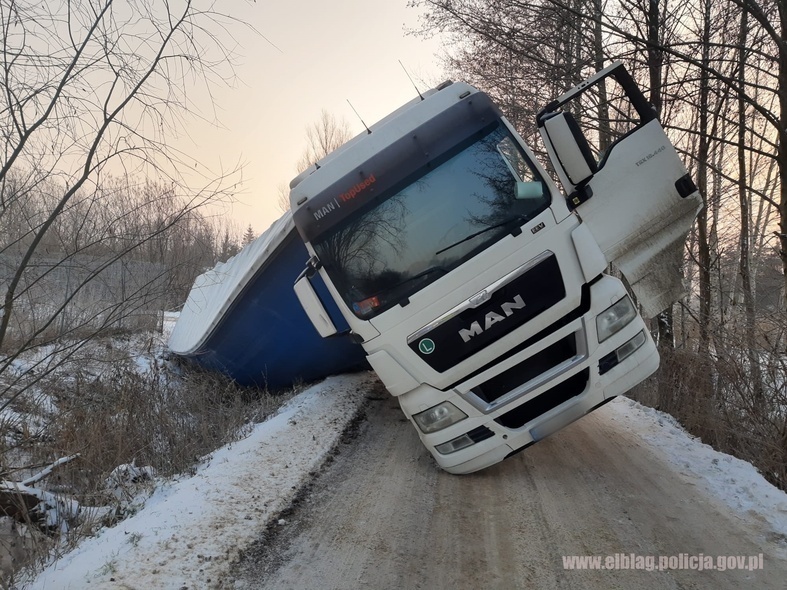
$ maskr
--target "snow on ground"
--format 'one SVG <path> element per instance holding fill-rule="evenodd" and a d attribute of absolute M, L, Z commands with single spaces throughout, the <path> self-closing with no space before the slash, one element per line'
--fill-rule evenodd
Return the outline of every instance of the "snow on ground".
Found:
<path fill-rule="evenodd" d="M 322 461 L 365 398 L 364 392 L 375 380 L 373 373 L 330 378 L 295 397 L 276 416 L 258 426 L 248 437 L 214 453 L 202 463 L 193 476 L 162 484 L 136 515 L 86 541 L 38 576 L 30 589 L 139 588 L 174 589 L 232 587 L 226 577 L 231 560 L 246 546 L 255 540 L 270 519 L 287 507 L 296 492 Z M 726 504 L 734 515 L 747 520 L 754 518 L 768 521 L 775 531 L 787 531 L 787 495 L 765 481 L 750 464 L 718 452 L 686 433 L 670 416 L 621 397 L 607 406 L 608 417 L 666 459 L 678 472 L 706 491 L 709 497 Z"/>
<path fill-rule="evenodd" d="M 44 571 L 29 585 L 30 589 L 139 588 L 173 589 L 217 587 L 224 582 L 231 562 L 243 548 L 256 540 L 268 521 L 288 506 L 298 489 L 323 461 L 364 400 L 366 393 L 375 380 L 371 373 L 330 377 L 296 396 L 272 418 L 260 424 L 245 438 L 213 453 L 198 466 L 195 475 L 161 484 L 137 514 L 87 540 Z"/>
<path fill-rule="evenodd" d="M 784 543 L 787 539 L 787 494 L 766 481 L 750 463 L 719 452 L 686 432 L 672 416 L 620 396 L 606 407 L 613 412 L 612 419 L 619 423 L 623 429 L 634 433 L 645 444 L 658 453 L 681 474 L 689 479 L 711 497 L 725 504 L 732 514 L 746 520 L 756 519 L 767 522 Z"/>

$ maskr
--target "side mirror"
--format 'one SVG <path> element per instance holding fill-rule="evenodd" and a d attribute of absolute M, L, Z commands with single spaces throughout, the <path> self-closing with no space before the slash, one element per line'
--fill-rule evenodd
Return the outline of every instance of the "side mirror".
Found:
<path fill-rule="evenodd" d="M 543 184 L 539 181 L 532 181 L 526 182 L 516 180 L 516 191 L 515 198 L 518 200 L 537 200 L 543 198 L 544 189 Z"/>
<path fill-rule="evenodd" d="M 569 112 L 557 112 L 545 119 L 544 128 L 560 165 L 571 183 L 575 187 L 590 179 L 597 171 L 597 163 L 584 136 L 574 118 Z"/>
<path fill-rule="evenodd" d="M 294 291 L 300 303 L 306 314 L 322 338 L 336 335 L 338 331 L 330 316 L 320 300 L 312 285 L 306 272 L 300 275 L 294 285 Z"/>

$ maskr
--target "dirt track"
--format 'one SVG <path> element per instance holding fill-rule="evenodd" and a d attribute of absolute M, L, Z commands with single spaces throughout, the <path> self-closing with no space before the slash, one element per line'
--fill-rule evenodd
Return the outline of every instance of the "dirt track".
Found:
<path fill-rule="evenodd" d="M 236 588 L 292 589 L 297 590 L 373 588 L 377 589 L 652 588 L 770 588 L 787 589 L 786 544 L 759 522 L 732 516 L 639 442 L 635 435 L 621 430 L 603 409 L 491 469 L 468 476 L 453 476 L 438 470 L 401 414 L 394 399 L 382 396 L 370 402 L 355 439 L 342 445 L 337 456 L 290 515 L 253 549 L 239 568 Z M 629 554 L 667 556 L 682 553 L 711 555 L 763 555 L 764 571 L 571 571 L 564 569 L 562 556 Z"/>

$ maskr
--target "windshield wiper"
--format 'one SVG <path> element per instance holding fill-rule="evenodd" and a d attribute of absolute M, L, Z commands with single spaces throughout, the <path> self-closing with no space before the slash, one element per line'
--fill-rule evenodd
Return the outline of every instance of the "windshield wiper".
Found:
<path fill-rule="evenodd" d="M 497 224 L 488 227 L 469 235 L 462 239 L 438 251 L 434 255 L 436 256 L 463 243 L 472 239 L 484 233 L 510 224 L 515 221 L 520 221 L 519 225 L 521 225 L 527 221 L 528 221 L 528 217 L 523 215 L 519 215 Z"/>
<path fill-rule="evenodd" d="M 407 278 L 384 290 L 386 292 L 390 292 L 399 287 L 410 282 L 418 279 L 435 272 L 441 272 L 446 275 L 448 271 L 444 268 L 440 266 L 432 266 L 412 276 Z"/>

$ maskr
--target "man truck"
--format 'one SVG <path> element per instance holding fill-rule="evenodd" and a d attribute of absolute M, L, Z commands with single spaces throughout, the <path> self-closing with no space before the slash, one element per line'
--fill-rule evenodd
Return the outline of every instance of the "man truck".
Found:
<path fill-rule="evenodd" d="M 657 369 L 660 358 L 644 318 L 652 318 L 682 296 L 681 262 L 685 239 L 701 203 L 700 195 L 647 100 L 622 64 L 615 63 L 548 104 L 536 117 L 551 171 L 544 167 L 488 95 L 467 84 L 447 82 L 402 107 L 292 180 L 290 198 L 294 222 L 311 258 L 293 289 L 321 337 L 350 337 L 362 345 L 368 361 L 440 466 L 451 473 L 468 473 L 490 466 L 555 432 L 640 383 Z M 349 329 L 341 332 L 312 283 L 318 273 Z"/>

